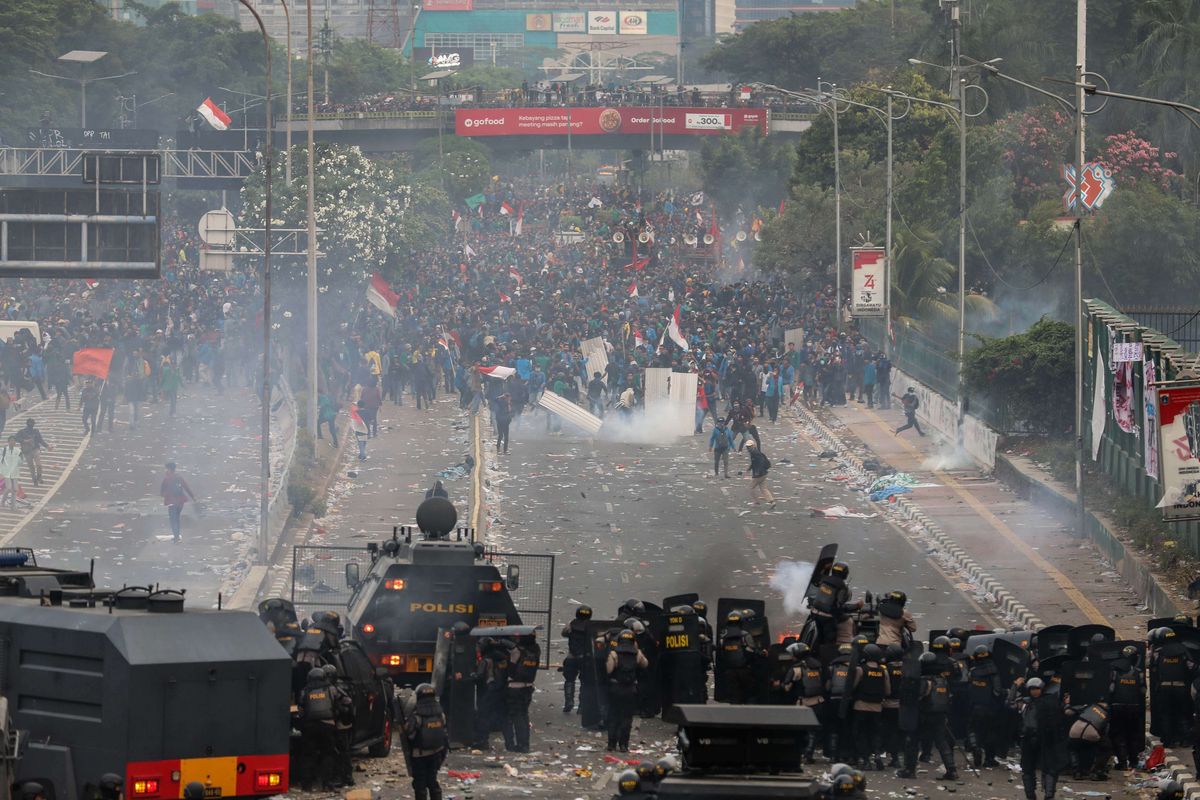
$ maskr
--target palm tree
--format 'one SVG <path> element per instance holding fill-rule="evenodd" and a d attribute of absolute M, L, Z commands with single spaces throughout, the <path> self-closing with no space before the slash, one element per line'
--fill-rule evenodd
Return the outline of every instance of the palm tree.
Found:
<path fill-rule="evenodd" d="M 941 241 L 931 232 L 920 227 L 914 230 L 905 228 L 896 232 L 893 243 L 893 268 L 891 302 L 895 324 L 926 330 L 931 327 L 958 321 L 958 297 L 950 288 L 957 280 L 957 266 L 937 255 Z M 997 308 L 988 297 L 978 294 L 968 294 L 965 305 L 968 316 L 991 318 L 997 314 Z"/>
<path fill-rule="evenodd" d="M 1140 41 L 1130 55 L 1129 60 L 1139 75 L 1144 77 L 1139 84 L 1139 89 L 1149 95 L 1171 100 L 1195 104 L 1197 97 L 1197 76 L 1200 72 L 1200 5 L 1194 0 L 1139 0 L 1134 18 Z M 1176 115 L 1168 112 L 1161 115 L 1164 139 L 1182 144 L 1172 148 L 1181 153 L 1189 173 L 1197 168 L 1195 149 L 1197 142 L 1196 131 Z"/>

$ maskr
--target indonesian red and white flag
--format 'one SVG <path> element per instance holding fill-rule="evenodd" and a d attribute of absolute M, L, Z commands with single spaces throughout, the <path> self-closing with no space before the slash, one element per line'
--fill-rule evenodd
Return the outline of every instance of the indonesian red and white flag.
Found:
<path fill-rule="evenodd" d="M 209 97 L 197 108 L 197 112 L 215 129 L 220 131 L 224 131 L 228 129 L 232 121 L 230 117 Z"/>
<path fill-rule="evenodd" d="M 522 277 L 518 270 L 514 267 L 509 267 L 508 271 L 509 277 L 516 281 L 518 285 L 522 285 L 523 281 Z"/>
<path fill-rule="evenodd" d="M 98 280 L 91 278 L 85 278 L 84 281 L 88 288 L 94 290 L 99 284 Z"/>
<path fill-rule="evenodd" d="M 511 215 L 515 212 L 513 208 L 507 201 L 503 201 L 500 207 L 500 213 L 503 215 Z"/>
<path fill-rule="evenodd" d="M 643 270 L 650 263 L 650 258 L 648 257 L 637 257 L 632 261 L 624 266 L 627 269 L 631 269 L 637 271 Z"/>
<path fill-rule="evenodd" d="M 514 368 L 505 366 L 478 366 L 478 372 L 486 376 L 496 378 L 502 380 L 509 378 L 517 371 Z"/>
<path fill-rule="evenodd" d="M 365 435 L 369 435 L 369 428 L 361 416 L 356 404 L 352 402 L 349 406 L 348 413 L 351 425 L 352 432 L 356 434 Z"/>
<path fill-rule="evenodd" d="M 684 336 L 681 328 L 680 313 L 680 306 L 677 305 L 667 327 L 667 334 L 675 344 L 685 351 L 690 351 L 689 344 Z"/>
<path fill-rule="evenodd" d="M 462 217 L 460 213 L 456 210 L 452 210 L 452 214 L 453 230 L 457 231 L 460 230 L 460 226 L 462 221 Z"/>
<path fill-rule="evenodd" d="M 498 292 L 499 298 L 499 302 L 504 303 L 511 303 L 511 297 L 503 292 Z"/>
<path fill-rule="evenodd" d="M 639 297 L 638 289 L 636 280 L 629 285 L 628 290 L 628 297 L 635 298 Z"/>
<path fill-rule="evenodd" d="M 635 347 L 640 347 L 644 346 L 645 342 L 643 335 L 640 331 L 634 331 L 634 337 Z"/>
<path fill-rule="evenodd" d="M 523 204 L 520 204 L 518 208 L 513 230 L 513 235 L 514 237 L 522 235 L 524 209 Z"/>
<path fill-rule="evenodd" d="M 469 259 L 477 254 L 469 244 L 464 244 L 464 248 L 463 252 L 465 257 Z"/>
<path fill-rule="evenodd" d="M 396 317 L 396 310 L 400 297 L 397 293 L 392 290 L 388 284 L 379 273 L 373 273 L 367 292 L 367 300 L 382 312 L 392 317 Z"/>

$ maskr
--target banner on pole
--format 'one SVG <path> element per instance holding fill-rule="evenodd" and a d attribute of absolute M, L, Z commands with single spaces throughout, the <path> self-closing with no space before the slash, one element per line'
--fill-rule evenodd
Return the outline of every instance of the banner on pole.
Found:
<path fill-rule="evenodd" d="M 1164 518 L 1170 520 L 1200 519 L 1200 381 L 1190 380 L 1157 385 L 1160 439 L 1158 458 L 1163 495 L 1157 507 L 1163 509 Z"/>
<path fill-rule="evenodd" d="M 886 283 L 887 258 L 885 248 L 869 247 L 851 248 L 852 258 L 852 282 L 851 315 L 855 317 L 875 317 L 884 316 L 884 287 Z"/>

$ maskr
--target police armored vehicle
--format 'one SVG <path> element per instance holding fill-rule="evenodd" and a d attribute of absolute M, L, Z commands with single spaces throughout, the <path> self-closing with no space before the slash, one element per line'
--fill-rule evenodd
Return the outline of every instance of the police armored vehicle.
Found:
<path fill-rule="evenodd" d="M 473 537 L 473 532 L 456 526 L 457 510 L 446 498 L 434 497 L 424 500 L 415 513 L 419 535 L 406 527 L 395 527 L 392 538 L 360 548 L 318 547 L 298 548 L 293 575 L 293 599 L 297 608 L 309 613 L 313 609 L 342 610 L 349 635 L 362 645 L 374 665 L 385 668 L 397 687 L 412 687 L 432 680 L 439 632 L 451 631 L 458 622 L 469 628 L 522 625 L 522 614 L 549 619 L 551 586 L 540 586 L 541 596 L 527 597 L 519 612 L 513 594 L 520 586 L 521 560 L 543 559 L 549 562 L 551 581 L 553 557 L 489 553 Z M 323 576 L 320 571 L 331 563 L 341 564 L 344 576 Z M 339 577 L 344 579 L 345 590 L 333 588 Z M 507 562 L 503 575 L 497 563 Z"/>
<path fill-rule="evenodd" d="M 263 797 L 286 793 L 289 785 L 289 659 L 254 614 L 240 611 L 186 609 L 183 591 L 132 586 L 110 591 L 95 588 L 90 571 L 54 569 L 38 565 L 32 550 L 8 548 L 0 552 L 0 690 L 7 699 L 13 726 L 22 732 L 22 751 L 14 779 L 44 784 L 47 797 L 73 800 L 123 780 L 125 797 L 135 800 L 180 799 L 188 782 L 200 781 L 209 797 Z"/>

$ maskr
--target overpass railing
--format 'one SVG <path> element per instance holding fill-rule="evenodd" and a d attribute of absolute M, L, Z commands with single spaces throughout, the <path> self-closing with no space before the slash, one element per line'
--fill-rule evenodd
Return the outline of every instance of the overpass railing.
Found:
<path fill-rule="evenodd" d="M 245 178 L 257 168 L 258 160 L 254 153 L 242 151 L 180 150 L 162 150 L 157 152 L 162 156 L 161 175 L 164 179 L 207 179 L 228 180 Z M 97 152 L 95 149 L 17 147 L 0 147 L 0 177 L 7 176 L 54 178 L 81 177 L 84 153 Z"/>

